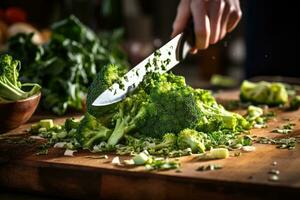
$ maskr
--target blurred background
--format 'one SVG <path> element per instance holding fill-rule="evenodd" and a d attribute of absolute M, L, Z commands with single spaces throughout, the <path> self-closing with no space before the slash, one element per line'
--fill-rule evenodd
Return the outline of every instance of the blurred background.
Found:
<path fill-rule="evenodd" d="M 33 29 L 39 32 L 34 38 L 38 44 L 46 42 L 50 34 L 48 27 L 54 22 L 73 14 L 83 22 L 97 32 L 109 31 L 116 29 L 122 29 L 124 33 L 123 41 L 122 45 L 128 55 L 130 63 L 133 66 L 152 52 L 155 48 L 159 47 L 170 39 L 170 35 L 172 31 L 172 24 L 175 17 L 179 0 L 154 0 L 150 1 L 134 0 L 52 0 L 45 1 L 34 0 L 0 0 L 0 48 L 5 49 L 5 43 L 8 38 L 19 31 L 29 32 Z M 280 57 L 276 51 L 272 53 L 270 48 L 275 49 L 273 42 L 268 40 L 268 36 L 260 37 L 262 32 L 273 32 L 274 24 L 266 22 L 269 18 L 273 18 L 276 8 L 280 8 L 283 5 L 276 3 L 269 3 L 273 1 L 251 1 L 251 5 L 245 5 L 246 1 L 241 1 L 243 13 L 243 17 L 237 28 L 223 40 L 215 45 L 210 46 L 208 50 L 200 51 L 196 56 L 190 57 L 178 67 L 174 68 L 174 73 L 184 75 L 188 83 L 197 87 L 205 87 L 210 83 L 211 77 L 215 74 L 225 75 L 231 77 L 238 82 L 244 78 L 260 75 L 291 75 L 281 70 L 273 71 L 269 69 L 263 71 L 261 65 L 266 66 L 270 64 L 270 60 L 275 57 Z M 250 53 L 246 55 L 247 50 L 254 50 L 258 49 L 258 56 Z M 257 28 L 249 26 L 245 27 L 246 22 L 253 24 L 260 25 Z M 295 65 L 294 59 L 298 56 L 291 55 L 290 64 Z M 291 12 L 293 5 L 285 8 L 283 12 Z M 293 75 L 299 77 L 299 70 L 294 68 Z M 246 39 L 247 34 L 256 37 L 251 40 Z M 257 63 L 246 61 L 247 56 Z M 261 43 L 266 43 L 265 47 L 264 45 L 257 46 Z M 252 66 L 257 70 L 253 73 Z M 282 23 L 278 19 L 275 23 Z M 280 65 L 282 64 L 277 61 L 273 61 Z M 276 33 L 281 31 L 276 28 Z M 258 14 L 264 14 L 263 18 Z M 249 44 L 246 49 L 246 42 Z M 281 49 L 285 51 L 285 47 Z M 276 68 L 284 68 L 280 66 Z"/>

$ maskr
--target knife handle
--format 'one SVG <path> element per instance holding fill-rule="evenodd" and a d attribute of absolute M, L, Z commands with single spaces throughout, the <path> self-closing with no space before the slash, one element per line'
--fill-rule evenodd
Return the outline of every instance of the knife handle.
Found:
<path fill-rule="evenodd" d="M 182 34 L 181 38 L 179 39 L 178 44 L 176 50 L 176 58 L 178 61 L 182 61 L 187 55 L 190 51 L 195 45 L 195 39 L 194 28 L 194 24 L 191 18 L 188 23 L 188 25 L 184 32 Z"/>

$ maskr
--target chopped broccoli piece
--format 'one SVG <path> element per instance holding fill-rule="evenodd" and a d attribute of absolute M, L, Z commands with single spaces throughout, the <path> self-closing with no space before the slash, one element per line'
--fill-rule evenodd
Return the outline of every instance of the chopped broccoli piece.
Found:
<path fill-rule="evenodd" d="M 51 129 L 54 125 L 53 120 L 51 119 L 42 119 L 44 120 L 41 120 L 40 119 L 39 124 L 41 128 L 45 128 L 47 130 Z"/>
<path fill-rule="evenodd" d="M 146 151 L 144 151 L 136 155 L 132 158 L 134 162 L 135 165 L 144 165 L 149 159 L 149 153 Z"/>
<path fill-rule="evenodd" d="M 243 82 L 240 89 L 240 97 L 241 101 L 250 102 L 256 104 L 265 104 L 267 105 L 274 106 L 287 103 L 288 99 L 288 95 L 287 91 L 285 87 L 282 83 L 276 82 L 271 82 L 273 83 L 263 81 L 256 83 L 255 83 L 248 81 L 243 81 Z"/>
<path fill-rule="evenodd" d="M 84 149 L 91 149 L 94 145 L 98 144 L 102 141 L 106 141 L 109 137 L 111 133 L 111 130 L 104 126 L 99 122 L 98 122 L 96 118 L 91 115 L 87 113 L 86 113 L 84 118 L 81 121 L 77 130 L 76 137 L 78 141 Z"/>
<path fill-rule="evenodd" d="M 75 129 L 75 130 L 79 127 L 80 123 L 80 121 L 78 121 L 73 118 L 69 118 L 65 120 L 64 127 L 67 132 L 68 132 Z"/>
<path fill-rule="evenodd" d="M 153 145 L 155 146 L 150 147 L 150 150 L 149 151 L 153 150 L 156 151 L 162 149 L 175 149 L 177 145 L 177 136 L 175 134 L 171 133 L 166 133 L 168 134 L 164 134 L 164 135 L 161 142 L 157 144 Z"/>
<path fill-rule="evenodd" d="M 300 95 L 297 95 L 293 96 L 290 102 L 290 109 L 293 110 L 297 110 L 300 106 Z"/>
<path fill-rule="evenodd" d="M 177 143 L 179 148 L 182 149 L 191 148 L 193 153 L 201 153 L 205 152 L 205 148 L 204 141 L 205 136 L 204 134 L 192 129 L 184 129 L 178 134 L 178 138 Z"/>

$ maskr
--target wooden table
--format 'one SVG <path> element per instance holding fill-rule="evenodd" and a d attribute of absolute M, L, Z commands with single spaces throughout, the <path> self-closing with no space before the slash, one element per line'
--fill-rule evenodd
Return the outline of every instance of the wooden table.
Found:
<path fill-rule="evenodd" d="M 95 159 L 87 158 L 91 153 L 84 151 L 77 152 L 74 157 L 65 157 L 63 149 L 50 149 L 48 155 L 36 155 L 36 144 L 15 144 L 9 143 L 4 139 L 0 139 L 0 187 L 55 196 L 88 199 L 185 199 L 275 199 L 293 197 L 297 199 L 300 194 L 300 149 L 299 144 L 294 150 L 278 149 L 274 145 L 260 144 L 255 144 L 256 150 L 253 152 L 243 153 L 238 157 L 232 156 L 225 160 L 205 161 L 199 161 L 193 156 L 181 157 L 182 166 L 180 174 L 174 170 L 161 172 L 146 172 L 143 167 L 125 168 L 112 165 L 111 161 L 114 155 L 109 155 L 109 159 Z M 273 137 L 271 138 L 286 137 L 285 135 L 270 132 L 275 128 L 286 122 L 286 118 L 297 124 L 290 136 L 300 136 L 300 110 L 291 112 L 279 112 L 276 118 L 270 121 L 267 128 L 250 130 L 252 135 Z M 5 137 L 27 137 L 25 130 L 31 125 L 29 123 L 5 134 Z M 200 165 L 211 164 L 222 164 L 223 169 L 219 170 L 200 172 L 196 170 Z M 279 180 L 275 182 L 267 180 L 271 174 L 267 174 L 272 168 L 280 171 Z M 225 99 L 234 96 L 224 94 L 218 95 Z M 62 123 L 65 117 L 54 119 L 58 123 Z M 32 121 L 48 116 L 36 116 Z M 277 166 L 273 166 L 272 162 L 277 162 Z"/>

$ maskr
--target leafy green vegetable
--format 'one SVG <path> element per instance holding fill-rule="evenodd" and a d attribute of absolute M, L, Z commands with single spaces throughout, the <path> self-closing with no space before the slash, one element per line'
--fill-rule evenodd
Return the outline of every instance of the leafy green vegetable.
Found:
<path fill-rule="evenodd" d="M 39 92 L 41 87 L 37 84 L 33 84 L 29 83 L 23 84 L 19 81 L 19 75 L 20 61 L 16 60 L 15 60 L 10 56 L 5 54 L 0 56 L 0 102 L 4 102 L 15 101 L 27 98 Z M 30 87 L 31 89 L 27 92 L 24 88 L 26 87 Z"/>
<path fill-rule="evenodd" d="M 33 34 L 19 34 L 9 40 L 8 51 L 22 61 L 25 66 L 22 70 L 22 80 L 26 81 L 31 80 L 40 84 L 43 86 L 43 95 L 42 102 L 45 109 L 50 110 L 57 114 L 61 115 L 70 109 L 81 111 L 83 108 L 84 100 L 89 86 L 103 66 L 110 64 L 116 64 L 123 70 L 127 64 L 125 56 L 119 46 L 121 33 L 117 31 L 112 34 L 104 34 L 99 37 L 92 31 L 81 23 L 76 17 L 72 16 L 52 25 L 51 29 L 52 33 L 50 41 L 46 44 L 41 46 L 33 44 L 31 40 Z"/>
<path fill-rule="evenodd" d="M 282 83 L 275 82 L 271 83 L 263 81 L 256 83 L 255 83 L 248 81 L 243 81 L 243 82 L 240 89 L 240 97 L 241 101 L 250 102 L 256 104 L 263 104 L 275 106 L 276 105 L 284 104 L 288 102 L 288 95 L 287 91 L 285 87 Z"/>

